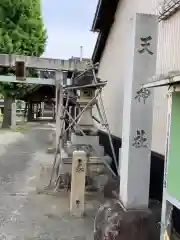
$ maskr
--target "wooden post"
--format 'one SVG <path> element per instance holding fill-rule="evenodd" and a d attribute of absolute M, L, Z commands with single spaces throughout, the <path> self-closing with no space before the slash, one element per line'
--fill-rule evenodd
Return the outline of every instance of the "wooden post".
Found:
<path fill-rule="evenodd" d="M 83 151 L 75 151 L 73 152 L 72 167 L 71 187 L 70 204 L 70 210 L 71 214 L 75 215 L 79 217 L 83 215 L 84 213 L 85 185 L 86 168 L 87 160 L 87 154 Z"/>

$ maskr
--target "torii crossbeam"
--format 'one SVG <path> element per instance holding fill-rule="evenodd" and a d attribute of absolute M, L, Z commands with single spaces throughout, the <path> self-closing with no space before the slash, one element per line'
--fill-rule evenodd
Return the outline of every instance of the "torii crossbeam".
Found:
<path fill-rule="evenodd" d="M 81 72 L 87 69 L 87 62 L 79 61 L 73 58 L 68 60 L 61 59 L 43 58 L 31 56 L 12 55 L 6 54 L 0 54 L 0 66 L 5 67 L 15 67 L 17 62 L 23 62 L 26 69 L 27 68 L 32 68 L 40 70 L 50 70 L 58 72 L 71 72 L 76 71 Z M 23 79 L 26 81 L 22 81 L 22 79 L 19 79 L 15 76 L 2 76 L 1 74 L 0 78 L 0 82 L 21 82 L 32 84 L 51 85 L 55 85 L 55 80 L 53 79 L 33 78 L 27 78 Z"/>

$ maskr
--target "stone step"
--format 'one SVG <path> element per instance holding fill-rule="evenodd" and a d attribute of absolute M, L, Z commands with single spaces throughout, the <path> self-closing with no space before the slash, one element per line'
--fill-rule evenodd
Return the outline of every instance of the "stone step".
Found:
<path fill-rule="evenodd" d="M 71 141 L 73 145 L 91 145 L 95 151 L 96 152 L 97 152 L 99 156 L 104 156 L 104 147 L 101 145 L 99 145 L 99 136 L 85 136 L 87 137 L 82 136 L 78 136 L 74 134 L 72 134 Z"/>

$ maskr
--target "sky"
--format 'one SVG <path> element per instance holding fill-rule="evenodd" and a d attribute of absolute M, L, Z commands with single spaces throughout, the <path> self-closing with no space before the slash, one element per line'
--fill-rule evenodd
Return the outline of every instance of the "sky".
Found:
<path fill-rule="evenodd" d="M 97 36 L 96 34 L 90 31 L 92 24 L 97 4 L 97 0 L 42 0 L 42 9 L 43 13 L 44 23 L 47 29 L 48 39 L 45 53 L 44 54 L 45 57 L 67 59 L 71 57 L 80 57 L 80 46 L 83 45 L 83 57 L 91 57 L 92 55 Z"/>

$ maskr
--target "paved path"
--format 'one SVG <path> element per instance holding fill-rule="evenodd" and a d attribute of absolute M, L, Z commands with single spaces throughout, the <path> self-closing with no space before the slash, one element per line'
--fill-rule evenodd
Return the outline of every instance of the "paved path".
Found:
<path fill-rule="evenodd" d="M 92 201 L 88 206 L 88 216 L 83 219 L 77 219 L 69 215 L 68 208 L 69 204 L 67 196 L 37 195 L 35 190 L 36 178 L 40 162 L 45 160 L 48 161 L 48 157 L 52 162 L 52 156 L 45 153 L 45 150 L 47 146 L 48 136 L 51 130 L 51 126 L 39 124 L 33 126 L 31 131 L 27 133 L 9 132 L 0 132 L 0 214 L 0 240 L 6 239 L 11 240 L 30 240 L 34 239 L 53 240 L 68 240 L 72 239 L 83 240 L 93 240 L 93 221 L 94 211 Z"/>

